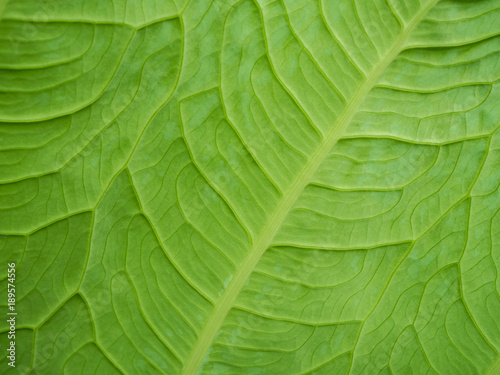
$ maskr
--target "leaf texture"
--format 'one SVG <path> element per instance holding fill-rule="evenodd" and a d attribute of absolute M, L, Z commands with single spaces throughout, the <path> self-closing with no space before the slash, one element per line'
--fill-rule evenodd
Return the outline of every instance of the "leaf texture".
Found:
<path fill-rule="evenodd" d="M 7 2 L 0 23 L 0 250 L 2 295 L 7 295 L 7 262 L 17 263 L 17 367 L 9 370 L 5 356 L 0 362 L 4 373 L 69 374 L 499 374 L 500 362 L 500 119 L 500 5 L 498 0 L 247 0 L 236 1 L 130 0 L 24 0 Z M 0 341 L 6 343 L 9 326 L 5 320 L 0 323 Z"/>

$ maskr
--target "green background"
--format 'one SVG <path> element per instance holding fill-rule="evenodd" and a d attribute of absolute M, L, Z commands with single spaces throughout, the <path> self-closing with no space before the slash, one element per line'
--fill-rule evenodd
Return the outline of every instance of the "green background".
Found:
<path fill-rule="evenodd" d="M 415 0 L 244 0 L 240 1 L 170 0 L 11 0 L 3 10 L 0 31 L 0 304 L 6 312 L 7 262 L 16 262 L 17 368 L 10 371 L 5 356 L 0 359 L 0 372 L 22 374 L 273 374 L 498 374 L 500 342 L 500 85 L 500 4 L 498 0 L 459 1 Z M 0 348 L 5 353 L 7 321 L 0 318 Z"/>

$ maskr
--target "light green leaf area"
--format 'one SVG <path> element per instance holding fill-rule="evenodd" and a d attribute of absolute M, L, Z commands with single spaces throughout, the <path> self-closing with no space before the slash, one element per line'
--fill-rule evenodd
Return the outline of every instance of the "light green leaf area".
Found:
<path fill-rule="evenodd" d="M 0 372 L 7 374 L 333 374 L 500 374 L 500 360 L 500 4 L 499 0 L 195 0 L 11 0 L 5 7 L 0 24 L 0 297 L 2 316 L 0 320 Z M 16 369 L 7 365 L 7 262 L 16 262 Z"/>

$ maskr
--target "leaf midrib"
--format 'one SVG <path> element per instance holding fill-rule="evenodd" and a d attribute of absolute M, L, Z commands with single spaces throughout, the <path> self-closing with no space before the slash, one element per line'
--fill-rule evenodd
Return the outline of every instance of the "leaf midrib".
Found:
<path fill-rule="evenodd" d="M 193 375 L 197 373 L 203 363 L 205 357 L 217 333 L 243 287 L 258 262 L 271 243 L 294 204 L 332 148 L 336 143 L 358 110 L 365 98 L 380 76 L 401 51 L 412 32 L 429 11 L 436 5 L 439 0 L 431 0 L 429 4 L 420 10 L 408 24 L 385 57 L 375 66 L 351 101 L 346 107 L 333 126 L 331 131 L 322 141 L 313 155 L 284 194 L 263 229 L 260 235 L 223 293 L 215 304 L 213 310 L 200 334 L 182 370 L 181 375 Z"/>

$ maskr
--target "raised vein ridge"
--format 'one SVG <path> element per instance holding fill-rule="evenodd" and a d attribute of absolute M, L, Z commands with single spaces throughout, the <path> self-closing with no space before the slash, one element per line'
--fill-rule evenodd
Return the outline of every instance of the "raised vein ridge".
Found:
<path fill-rule="evenodd" d="M 367 95 L 386 68 L 402 50 L 410 35 L 426 14 L 436 5 L 439 0 L 432 0 L 413 17 L 387 54 L 373 69 L 350 102 L 346 106 L 331 130 L 319 145 L 316 151 L 297 176 L 278 204 L 246 257 L 218 301 L 214 304 L 214 308 L 198 338 L 182 370 L 181 375 L 194 375 L 200 370 L 207 352 L 228 313 L 233 306 L 236 299 L 260 258 L 271 244 L 273 239 L 296 201 L 332 148 L 336 143 L 354 116 Z"/>
<path fill-rule="evenodd" d="M 1 21 L 5 7 L 6 7 L 8 0 L 0 0 L 0 21 Z"/>

